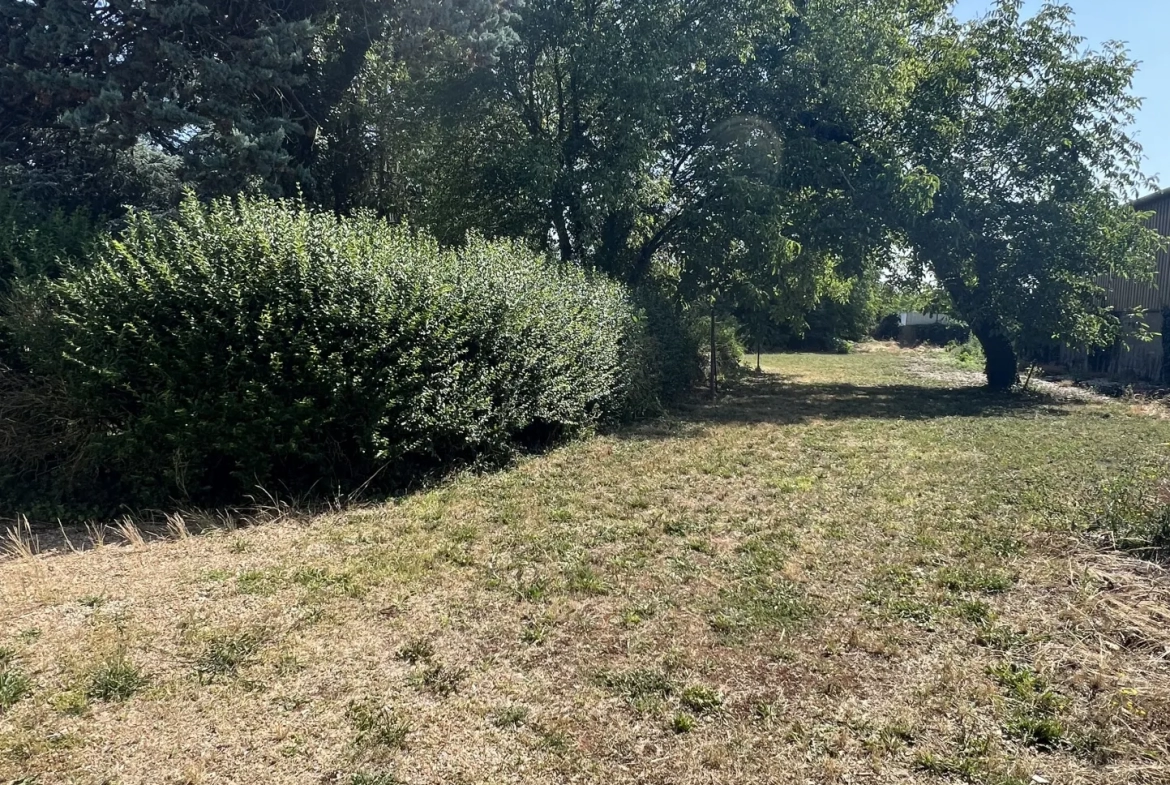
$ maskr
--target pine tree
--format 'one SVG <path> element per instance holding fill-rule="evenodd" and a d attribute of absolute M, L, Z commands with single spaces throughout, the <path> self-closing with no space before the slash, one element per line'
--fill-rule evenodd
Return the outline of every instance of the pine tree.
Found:
<path fill-rule="evenodd" d="M 0 162 L 7 181 L 36 197 L 104 209 L 168 179 L 181 179 L 211 193 L 233 192 L 252 184 L 272 193 L 288 193 L 313 184 L 313 162 L 328 135 L 337 107 L 346 100 L 376 45 L 391 39 L 403 50 L 435 38 L 435 30 L 457 38 L 471 55 L 490 53 L 506 31 L 507 15 L 492 0 L 470 0 L 452 5 L 412 0 L 402 3 L 374 0 L 177 0 L 160 4 L 131 0 L 0 0 L 0 15 L 8 22 L 0 28 Z"/>

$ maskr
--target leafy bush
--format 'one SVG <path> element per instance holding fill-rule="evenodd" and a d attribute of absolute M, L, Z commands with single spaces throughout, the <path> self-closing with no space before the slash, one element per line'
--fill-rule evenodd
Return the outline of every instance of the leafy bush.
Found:
<path fill-rule="evenodd" d="M 775 316 L 746 309 L 739 309 L 736 315 L 743 325 L 751 349 L 801 351 L 847 353 L 851 342 L 859 342 L 875 332 L 879 322 L 879 317 L 888 300 L 884 286 L 878 281 L 875 273 L 867 272 L 847 281 L 847 295 L 840 300 L 823 295 L 814 306 L 799 314 L 792 314 L 789 318 L 777 321 Z M 896 330 L 900 323 L 896 314 L 894 320 Z"/>
<path fill-rule="evenodd" d="M 937 324 L 916 325 L 905 327 L 901 329 L 899 338 L 902 343 L 908 345 L 914 345 L 927 344 L 935 346 L 944 347 L 953 342 L 963 344 L 970 342 L 972 335 L 971 330 L 967 326 L 959 324 Z"/>
<path fill-rule="evenodd" d="M 901 329 L 901 316 L 897 313 L 889 313 L 881 318 L 874 333 L 874 337 L 879 340 L 895 340 L 900 337 Z"/>
<path fill-rule="evenodd" d="M 715 332 L 716 366 L 719 380 L 738 377 L 745 370 L 742 364 L 745 348 L 739 337 L 739 326 L 734 319 L 721 317 L 716 319 Z M 700 373 L 703 380 L 709 381 L 710 367 L 710 315 L 697 309 L 690 312 L 689 319 L 690 340 L 698 347 L 700 362 Z"/>
<path fill-rule="evenodd" d="M 233 503 L 260 487 L 318 491 L 355 489 L 370 481 L 396 487 L 459 463 L 502 460 L 521 448 L 612 418 L 651 409 L 659 372 L 648 368 L 655 340 L 631 300 L 617 284 L 545 260 L 517 245 L 472 238 L 459 252 L 441 250 L 433 239 L 364 214 L 344 220 L 288 203 L 253 198 L 203 205 L 188 197 L 172 222 L 132 213 L 122 234 L 102 244 L 92 265 L 23 289 L 6 316 L 28 370 L 0 384 L 20 392 L 21 410 L 0 412 L 0 419 L 36 424 L 49 435 L 31 454 L 2 454 L 11 488 L 34 489 L 68 503 L 156 505 L 178 500 L 206 504 Z"/>
<path fill-rule="evenodd" d="M 82 212 L 67 213 L 61 210 L 51 210 L 21 198 L 6 189 L 0 188 L 0 298 L 7 298 L 20 281 L 58 277 L 67 265 L 80 263 L 89 255 L 98 232 L 96 225 Z M 13 337 L 5 324 L 0 320 L 0 369 L 20 367 L 21 359 Z M 36 389 L 35 394 L 40 395 L 46 391 Z"/>
<path fill-rule="evenodd" d="M 689 394 L 704 377 L 706 365 L 704 361 L 709 340 L 696 329 L 693 320 L 665 283 L 655 282 L 644 286 L 636 292 L 636 299 L 645 327 L 641 332 L 644 347 L 638 352 L 630 352 L 631 357 L 654 358 L 654 363 L 643 363 L 640 377 L 636 376 L 650 393 L 656 393 L 663 402 L 677 401 Z M 653 400 L 649 395 L 634 396 L 634 400 Z"/>
<path fill-rule="evenodd" d="M 985 357 L 981 346 L 978 341 L 970 338 L 962 342 L 952 340 L 946 345 L 945 349 L 950 359 L 959 367 L 970 370 L 982 370 L 985 364 Z"/>
<path fill-rule="evenodd" d="M 804 349 L 841 353 L 841 345 L 847 341 L 860 341 L 869 335 L 878 323 L 882 289 L 875 276 L 871 274 L 862 276 L 853 281 L 848 297 L 843 301 L 839 302 L 827 297 L 822 299 L 806 317 L 807 327 L 803 335 L 797 337 L 798 347 Z"/>
<path fill-rule="evenodd" d="M 832 344 L 831 351 L 836 354 L 849 354 L 853 352 L 854 344 L 847 340 L 841 339 L 835 339 Z"/>
<path fill-rule="evenodd" d="M 87 257 L 98 230 L 89 217 L 80 212 L 67 213 L 60 210 L 49 211 L 16 196 L 0 188 L 0 292 L 8 293 L 14 281 L 32 277 L 55 277 L 61 273 L 63 266 Z"/>

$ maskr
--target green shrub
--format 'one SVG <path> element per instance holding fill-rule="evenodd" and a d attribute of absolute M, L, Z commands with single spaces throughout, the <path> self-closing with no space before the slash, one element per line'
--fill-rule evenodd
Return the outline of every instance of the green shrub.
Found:
<path fill-rule="evenodd" d="M 985 359 L 982 348 L 978 341 L 970 338 L 962 342 L 953 340 L 946 344 L 945 349 L 951 360 L 959 367 L 970 370 L 983 370 Z"/>
<path fill-rule="evenodd" d="M 847 353 L 849 343 L 862 340 L 874 331 L 879 321 L 879 312 L 882 306 L 882 288 L 874 273 L 866 273 L 851 281 L 848 297 L 841 302 L 828 297 L 822 297 L 815 307 L 805 316 L 805 329 L 799 334 L 793 335 L 788 344 L 788 348 L 803 351 Z"/>
<path fill-rule="evenodd" d="M 876 339 L 881 340 L 896 340 L 901 335 L 901 315 L 897 313 L 889 313 L 881 318 L 873 334 Z"/>
<path fill-rule="evenodd" d="M 836 289 L 847 288 L 847 296 L 840 300 L 826 295 L 820 297 L 813 306 L 799 313 L 789 313 L 782 319 L 780 313 L 771 313 L 755 304 L 737 307 L 735 315 L 743 326 L 742 332 L 750 349 L 847 353 L 852 343 L 861 341 L 872 334 L 896 339 L 900 330 L 900 316 L 892 314 L 893 333 L 889 334 L 889 322 L 881 320 L 886 332 L 879 329 L 879 320 L 891 305 L 888 287 L 880 282 L 876 270 L 868 270 L 838 282 Z"/>
<path fill-rule="evenodd" d="M 99 506 L 234 503 L 260 488 L 324 492 L 360 488 L 373 477 L 381 487 L 398 487 L 461 463 L 504 460 L 518 450 L 614 418 L 651 410 L 661 371 L 645 370 L 654 347 L 653 332 L 618 284 L 546 260 L 518 245 L 472 238 L 459 252 L 441 250 L 433 239 L 363 214 L 344 220 L 289 203 L 254 198 L 203 205 L 188 197 L 172 222 L 132 213 L 122 234 L 102 244 L 93 263 L 55 280 L 24 286 L 7 317 L 29 371 L 4 385 L 23 389 L 25 411 L 0 413 L 13 420 L 56 423 L 63 449 L 26 456 L 3 455 L 9 486 L 30 488 L 33 474 L 42 479 L 37 491 L 69 504 L 82 500 Z M 29 404 L 30 391 L 53 390 L 41 407 Z"/>
<path fill-rule="evenodd" d="M 65 267 L 86 258 L 97 235 L 97 230 L 93 221 L 82 212 L 67 213 L 61 210 L 48 210 L 18 197 L 6 190 L 0 188 L 0 292 L 7 293 L 15 281 L 30 278 L 59 276 Z"/>
<path fill-rule="evenodd" d="M 689 317 L 683 305 L 664 283 L 656 282 L 641 287 L 636 293 L 636 301 L 645 326 L 640 333 L 645 344 L 641 352 L 642 357 L 655 358 L 653 363 L 643 362 L 639 378 L 647 393 L 634 400 L 653 400 L 655 394 L 663 402 L 676 402 L 689 395 L 702 380 L 705 374 L 708 339 L 695 328 L 693 317 Z"/>
<path fill-rule="evenodd" d="M 51 210 L 19 197 L 0 187 L 0 303 L 7 299 L 20 282 L 59 277 L 67 267 L 83 263 L 89 256 L 98 233 L 95 223 L 82 212 L 67 213 L 61 210 Z M 0 319 L 0 369 L 21 369 L 21 359 L 17 344 L 5 321 Z M 37 396 L 52 391 L 36 390 Z"/>
<path fill-rule="evenodd" d="M 925 344 L 933 346 L 945 347 L 952 343 L 963 345 L 970 343 L 978 344 L 977 340 L 973 338 L 970 328 L 961 324 L 949 324 L 936 323 L 908 326 L 901 329 L 898 341 L 904 345 L 915 346 Z"/>
<path fill-rule="evenodd" d="M 715 328 L 716 366 L 719 380 L 738 377 L 745 370 L 742 364 L 745 348 L 739 337 L 739 325 L 733 318 L 717 317 Z M 701 378 L 709 382 L 711 335 L 710 314 L 699 309 L 693 309 L 689 315 L 689 329 L 692 342 L 699 347 Z"/>

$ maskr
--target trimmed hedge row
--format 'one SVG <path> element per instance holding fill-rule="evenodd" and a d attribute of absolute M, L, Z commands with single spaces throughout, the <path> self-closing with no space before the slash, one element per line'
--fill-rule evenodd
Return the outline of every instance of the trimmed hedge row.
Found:
<path fill-rule="evenodd" d="M 432 238 L 363 214 L 344 219 L 285 202 L 249 198 L 203 205 L 191 198 L 172 221 L 133 213 L 124 231 L 102 244 L 95 260 L 58 278 L 23 286 L 4 317 L 21 358 L 0 382 L 0 461 L 12 506 L 47 498 L 72 510 L 83 504 L 97 515 L 125 502 L 135 506 L 236 503 L 258 488 L 296 493 L 348 491 L 365 485 L 396 488 L 454 465 L 505 459 L 518 450 L 606 420 L 637 416 L 655 408 L 665 373 L 655 365 L 653 337 L 628 293 L 609 280 L 549 261 L 515 244 L 473 238 L 459 251 L 441 249 Z"/>

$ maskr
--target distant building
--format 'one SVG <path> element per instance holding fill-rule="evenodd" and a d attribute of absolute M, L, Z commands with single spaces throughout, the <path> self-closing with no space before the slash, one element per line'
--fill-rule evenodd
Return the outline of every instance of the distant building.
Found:
<path fill-rule="evenodd" d="M 905 312 L 898 314 L 900 322 L 898 333 L 898 341 L 905 345 L 916 345 L 924 342 L 939 345 L 944 345 L 951 341 L 965 341 L 969 335 L 969 329 L 954 319 L 945 315 L 916 312 Z"/>
<path fill-rule="evenodd" d="M 947 325 L 955 323 L 950 317 L 940 314 L 929 314 L 917 312 L 905 312 L 900 314 L 900 323 L 902 327 L 911 327 L 935 324 L 942 324 Z"/>
<path fill-rule="evenodd" d="M 1122 340 L 1112 347 L 1088 352 L 1068 347 L 1062 349 L 1062 361 L 1075 370 L 1121 378 L 1133 378 L 1151 381 L 1170 381 L 1170 268 L 1170 254 L 1162 252 L 1157 255 L 1157 270 L 1153 284 L 1120 279 L 1106 279 L 1104 285 L 1110 293 L 1111 305 L 1120 313 L 1128 313 L 1140 308 L 1150 332 L 1155 333 L 1152 341 Z M 1147 225 L 1170 238 L 1170 188 L 1136 200 L 1133 207 L 1141 212 L 1154 212 Z"/>

